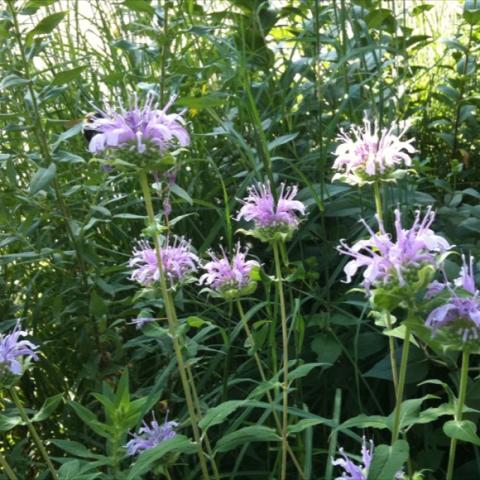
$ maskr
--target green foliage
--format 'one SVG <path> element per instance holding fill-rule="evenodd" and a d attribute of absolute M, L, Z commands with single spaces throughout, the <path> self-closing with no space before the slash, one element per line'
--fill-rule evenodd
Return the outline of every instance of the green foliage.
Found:
<path fill-rule="evenodd" d="M 352 243 L 366 234 L 359 217 L 373 224 L 374 204 L 371 189 L 330 183 L 332 156 L 339 130 L 360 122 L 366 112 L 387 128 L 393 121 L 411 121 L 409 135 L 416 138 L 415 175 L 406 177 L 382 189 L 387 229 L 392 226 L 392 209 L 399 204 L 407 217 L 415 208 L 433 204 L 439 212 L 435 228 L 461 249 L 478 255 L 480 224 L 478 91 L 478 47 L 480 40 L 480 1 L 467 0 L 456 10 L 450 2 L 382 2 L 374 0 L 237 1 L 146 1 L 16 0 L 0 4 L 0 329 L 7 332 L 18 318 L 41 347 L 41 360 L 20 382 L 32 419 L 46 443 L 62 480 L 157 478 L 166 475 L 188 479 L 200 478 L 185 401 L 162 300 L 155 288 L 142 292 L 129 280 L 128 255 L 144 231 L 146 215 L 130 159 L 110 157 L 92 159 L 82 126 L 88 111 L 154 91 L 163 106 L 173 93 L 179 96 L 171 111 L 185 110 L 193 145 L 164 159 L 151 159 L 159 171 L 176 163 L 179 175 L 171 191 L 173 233 L 191 238 L 201 258 L 209 248 L 232 250 L 237 240 L 251 244 L 251 253 L 263 264 L 253 287 L 240 298 L 256 345 L 249 345 L 232 302 L 202 294 L 195 283 L 174 292 L 181 334 L 185 339 L 184 357 L 196 386 L 202 411 L 201 430 L 208 433 L 222 475 L 237 479 L 272 478 L 281 444 L 272 411 L 281 415 L 281 375 L 275 367 L 282 353 L 271 249 L 256 237 L 235 235 L 245 225 L 234 222 L 239 201 L 254 180 L 297 183 L 309 213 L 294 235 L 286 231 L 279 240 L 288 239 L 284 277 L 290 339 L 289 438 L 307 479 L 333 480 L 335 472 L 325 468 L 332 439 L 357 452 L 360 429 L 379 443 L 368 479 L 386 479 L 410 458 L 414 470 L 425 469 L 425 479 L 443 478 L 446 436 L 460 440 L 458 448 L 459 475 L 474 478 L 479 468 L 469 463 L 478 438 L 475 427 L 479 380 L 471 379 L 463 422 L 453 421 L 456 359 L 422 324 L 430 305 L 419 305 L 419 318 L 406 320 L 402 290 L 377 290 L 372 305 L 390 311 L 397 322 L 390 331 L 383 318 L 371 319 L 366 298 L 342 283 L 345 260 L 335 250 L 341 237 Z M 42 464 L 26 439 L 25 425 L 5 393 L 0 421 L 1 447 L 20 478 L 43 478 Z M 394 403 L 387 333 L 399 351 L 407 320 L 414 332 L 402 418 L 410 449 L 402 439 L 387 447 Z M 126 459 L 124 445 L 153 410 L 160 422 L 166 412 L 180 423 L 179 436 L 134 459 Z M 138 330 L 129 323 L 148 310 L 156 322 Z M 420 296 L 434 271 L 421 270 L 414 289 Z M 337 418 L 331 414 L 337 389 L 342 391 Z M 266 369 L 266 381 L 259 376 L 254 353 Z M 154 196 L 156 213 L 162 211 L 162 198 Z M 457 270 L 456 259 L 447 259 L 447 268 Z M 291 464 L 287 478 L 297 478 Z"/>

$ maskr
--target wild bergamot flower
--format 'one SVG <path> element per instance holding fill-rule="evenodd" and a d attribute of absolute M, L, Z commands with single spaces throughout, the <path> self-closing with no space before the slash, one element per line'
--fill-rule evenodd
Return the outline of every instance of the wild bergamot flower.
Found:
<path fill-rule="evenodd" d="M 199 278 L 199 283 L 207 286 L 212 293 L 227 298 L 232 298 L 251 293 L 255 290 L 256 284 L 251 275 L 253 269 L 261 267 L 256 260 L 247 260 L 248 249 L 242 250 L 240 244 L 237 244 L 237 248 L 230 259 L 222 248 L 221 255 L 217 255 L 210 251 L 209 254 L 212 259 L 201 266 L 206 272 Z"/>
<path fill-rule="evenodd" d="M 411 279 L 416 280 L 417 274 L 422 267 L 429 265 L 436 269 L 438 254 L 448 251 L 451 247 L 446 239 L 434 233 L 430 228 L 435 218 L 435 213 L 429 207 L 422 219 L 420 211 L 416 211 L 414 223 L 409 230 L 402 227 L 400 210 L 395 209 L 395 238 L 393 239 L 385 230 L 383 223 L 377 219 L 379 226 L 379 233 L 376 233 L 362 220 L 371 238 L 358 241 L 350 247 L 342 239 L 338 251 L 353 258 L 344 268 L 347 278 L 346 283 L 350 282 L 360 268 L 364 268 L 363 275 L 363 287 L 368 290 L 373 286 L 375 287 L 389 285 L 402 287 L 407 285 Z"/>
<path fill-rule="evenodd" d="M 17 322 L 16 326 L 10 334 L 0 334 L 0 379 L 0 383 L 4 384 L 11 383 L 12 376 L 22 376 L 25 366 L 30 360 L 38 360 L 38 356 L 36 351 L 38 347 L 29 341 L 20 338 L 27 336 L 27 332 L 20 329 L 20 322 Z"/>
<path fill-rule="evenodd" d="M 196 271 L 198 262 L 198 256 L 192 252 L 191 242 L 182 237 L 174 237 L 172 242 L 168 241 L 164 241 L 160 251 L 160 255 L 162 262 L 162 268 L 165 276 L 173 286 L 186 280 L 189 275 Z M 149 286 L 160 280 L 160 272 L 158 266 L 156 250 L 146 241 L 140 241 L 134 249 L 133 254 L 128 264 L 133 270 L 130 278 L 145 286 Z"/>
<path fill-rule="evenodd" d="M 398 167 L 405 166 L 410 167 L 412 163 L 411 155 L 416 151 L 412 144 L 414 139 L 402 140 L 406 130 L 401 131 L 398 135 L 394 133 L 395 125 L 388 129 L 379 130 L 375 122 L 373 124 L 365 118 L 363 127 L 353 126 L 349 135 L 343 129 L 338 137 L 340 143 L 333 154 L 337 157 L 332 168 L 337 172 L 331 181 L 340 180 L 353 185 L 360 185 L 380 180 L 394 179 L 399 172 L 406 172 Z"/>
<path fill-rule="evenodd" d="M 370 467 L 374 452 L 374 444 L 372 440 L 367 441 L 365 437 L 363 437 L 361 453 L 362 460 L 360 464 L 357 464 L 352 461 L 345 452 L 343 448 L 338 449 L 342 458 L 339 458 L 333 461 L 333 465 L 341 467 L 343 471 L 341 476 L 336 478 L 335 480 L 367 480 Z M 400 480 L 404 479 L 404 472 L 401 470 L 396 473 L 394 480 Z"/>
<path fill-rule="evenodd" d="M 95 116 L 85 125 L 85 129 L 95 132 L 90 140 L 89 145 L 90 152 L 96 154 L 112 151 L 116 151 L 126 162 L 134 162 L 140 167 L 148 161 L 165 155 L 168 151 L 177 146 L 184 147 L 189 146 L 190 138 L 185 126 L 185 121 L 181 114 L 167 114 L 168 110 L 174 102 L 174 96 L 161 110 L 155 102 L 153 94 L 149 94 L 142 106 L 135 95 L 130 105 L 126 108 L 120 103 L 117 111 L 108 105 Z"/>
<path fill-rule="evenodd" d="M 143 422 L 143 427 L 139 429 L 138 434 L 133 434 L 134 438 L 129 441 L 125 446 L 128 455 L 133 456 L 158 445 L 164 441 L 175 437 L 176 433 L 175 429 L 179 424 L 175 421 L 167 421 L 167 417 L 162 425 L 159 424 L 154 417 L 149 426 L 146 422 Z"/>
<path fill-rule="evenodd" d="M 442 289 L 438 289 L 437 294 L 446 289 L 449 293 L 449 297 L 445 303 L 433 309 L 428 316 L 426 321 L 426 325 L 431 328 L 434 336 L 441 332 L 447 337 L 446 340 L 451 340 L 453 344 L 461 345 L 472 342 L 477 343 L 480 338 L 480 301 L 479 292 L 476 288 L 473 267 L 474 258 L 471 256 L 467 263 L 465 256 L 462 256 L 462 266 L 459 277 L 455 280 L 453 288 L 448 282 L 444 282 Z"/>
<path fill-rule="evenodd" d="M 304 216 L 306 209 L 305 205 L 300 201 L 295 199 L 298 192 L 298 186 L 293 186 L 287 187 L 282 182 L 277 201 L 272 193 L 270 183 L 258 184 L 249 188 L 248 192 L 248 196 L 241 201 L 243 205 L 240 209 L 237 216 L 237 220 L 244 219 L 248 222 L 253 221 L 256 235 L 264 241 L 268 241 L 274 238 L 276 234 L 282 234 L 288 237 L 297 229 L 300 222 L 299 216 Z"/>

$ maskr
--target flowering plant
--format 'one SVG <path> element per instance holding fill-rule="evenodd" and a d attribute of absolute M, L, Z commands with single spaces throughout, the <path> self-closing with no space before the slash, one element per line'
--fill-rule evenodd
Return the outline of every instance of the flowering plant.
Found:
<path fill-rule="evenodd" d="M 12 386 L 10 385 L 22 375 L 31 360 L 38 360 L 38 356 L 37 351 L 38 347 L 28 340 L 20 339 L 28 335 L 26 331 L 21 330 L 20 324 L 18 321 L 12 333 L 6 334 L 0 334 L 0 385 L 4 387 Z"/>
<path fill-rule="evenodd" d="M 161 247 L 160 254 L 163 272 L 172 287 L 190 280 L 192 275 L 197 269 L 197 265 L 199 260 L 196 254 L 192 252 L 191 242 L 182 237 L 174 237 L 172 241 L 164 238 L 160 243 Z M 148 287 L 154 284 L 160 280 L 160 271 L 158 267 L 158 260 L 156 249 L 150 245 L 147 241 L 140 241 L 134 249 L 133 254 L 129 262 L 129 266 L 133 269 L 131 279 L 136 281 L 142 285 Z"/>
<path fill-rule="evenodd" d="M 108 159 L 105 163 L 121 167 L 136 168 L 142 168 L 154 166 L 157 170 L 164 170 L 171 167 L 174 162 L 173 157 L 167 154 L 176 146 L 185 147 L 190 144 L 190 137 L 184 125 L 182 114 L 167 114 L 168 110 L 174 102 L 175 96 L 161 109 L 155 101 L 153 94 L 149 94 L 144 104 L 140 104 L 136 95 L 126 109 L 121 103 L 117 111 L 107 104 L 103 111 L 99 110 L 89 123 L 85 124 L 84 128 L 94 132 L 89 143 L 89 151 L 94 154 L 109 153 L 115 152 L 115 158 Z"/>
<path fill-rule="evenodd" d="M 388 234 L 385 229 L 382 221 L 377 219 L 379 227 L 379 233 L 375 233 L 366 222 L 362 220 L 371 238 L 358 241 L 351 246 L 347 245 L 345 241 L 341 240 L 338 251 L 353 258 L 346 265 L 344 269 L 347 277 L 346 282 L 350 282 L 359 269 L 364 269 L 362 285 L 368 293 L 372 289 L 379 291 L 389 291 L 391 300 L 396 296 L 395 304 L 411 294 L 415 295 L 418 290 L 427 287 L 443 258 L 440 254 L 448 252 L 451 247 L 446 239 L 434 233 L 430 228 L 435 218 L 435 213 L 429 207 L 422 219 L 420 211 L 416 212 L 413 225 L 408 229 L 403 228 L 400 211 L 395 209 L 395 238 Z M 379 297 L 374 290 L 372 297 L 374 303 Z M 392 309 L 392 304 L 382 305 L 388 310 Z"/>
<path fill-rule="evenodd" d="M 400 165 L 410 167 L 412 163 L 411 155 L 417 150 L 412 146 L 413 139 L 401 140 L 407 129 L 402 130 L 398 135 L 394 133 L 395 125 L 388 129 L 384 129 L 380 131 L 376 123 L 371 124 L 369 120 L 365 118 L 363 127 L 352 127 L 350 136 L 343 129 L 337 138 L 341 142 L 333 153 L 336 157 L 333 168 L 336 172 L 331 181 L 339 180 L 352 185 L 360 185 L 381 181 L 394 181 L 404 175 L 409 170 L 401 170 Z"/>
<path fill-rule="evenodd" d="M 206 272 L 199 278 L 199 283 L 207 286 L 206 290 L 212 295 L 228 299 L 236 298 L 250 294 L 256 289 L 256 282 L 254 278 L 254 272 L 260 268 L 260 264 L 254 260 L 247 260 L 248 249 L 242 250 L 239 243 L 230 260 L 223 249 L 218 257 L 214 252 L 209 252 L 211 260 L 201 266 Z"/>
<path fill-rule="evenodd" d="M 359 464 L 354 463 L 345 452 L 343 448 L 338 449 L 341 456 L 342 457 L 332 461 L 333 465 L 341 467 L 343 471 L 341 476 L 336 478 L 335 480 L 367 480 L 374 453 L 374 444 L 372 440 L 367 441 L 363 436 L 361 454 L 361 463 Z M 403 470 L 399 469 L 395 475 L 394 480 L 403 480 L 405 477 Z"/>
<path fill-rule="evenodd" d="M 133 434 L 133 437 L 125 446 L 128 455 L 133 456 L 150 449 L 158 445 L 164 441 L 174 438 L 177 435 L 175 430 L 178 425 L 177 421 L 167 421 L 167 417 L 161 426 L 154 417 L 150 424 L 147 424 L 144 420 L 143 425 L 139 430 L 138 434 Z"/>
<path fill-rule="evenodd" d="M 453 348 L 459 350 L 467 348 L 471 350 L 478 349 L 480 336 L 480 297 L 476 285 L 473 268 L 474 259 L 471 255 L 468 262 L 462 255 L 462 265 L 459 276 L 452 284 L 446 279 L 444 283 L 436 282 L 430 285 L 429 292 L 435 303 L 443 302 L 431 310 L 424 324 L 431 329 L 433 337 L 439 337 L 444 348 Z"/>
<path fill-rule="evenodd" d="M 254 229 L 249 231 L 242 230 L 240 231 L 254 236 L 262 241 L 268 242 L 274 240 L 285 240 L 289 239 L 297 228 L 300 222 L 299 216 L 305 215 L 306 207 L 301 201 L 295 199 L 298 192 L 298 187 L 294 186 L 286 187 L 284 183 L 281 184 L 278 199 L 275 199 L 271 187 L 269 183 L 254 185 L 248 189 L 248 196 L 241 200 L 242 206 L 239 211 L 237 217 L 237 221 L 243 219 L 254 224 Z"/>

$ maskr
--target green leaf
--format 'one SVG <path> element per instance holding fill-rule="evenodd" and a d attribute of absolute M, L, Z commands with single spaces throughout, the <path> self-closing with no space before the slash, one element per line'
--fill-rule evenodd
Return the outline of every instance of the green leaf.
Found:
<path fill-rule="evenodd" d="M 188 316 L 186 320 L 188 325 L 194 328 L 200 328 L 206 324 L 207 324 L 211 323 L 197 316 Z"/>
<path fill-rule="evenodd" d="M 11 74 L 6 76 L 1 80 L 0 85 L 0 91 L 1 91 L 5 89 L 25 85 L 29 83 L 29 80 L 21 77 L 15 74 Z"/>
<path fill-rule="evenodd" d="M 317 354 L 317 360 L 326 364 L 334 364 L 339 357 L 342 351 L 342 347 L 333 335 L 327 332 L 323 332 L 316 335 L 313 340 L 311 344 L 311 350 Z"/>
<path fill-rule="evenodd" d="M 34 195 L 48 186 L 54 178 L 56 174 L 56 165 L 52 162 L 48 168 L 40 167 L 35 173 L 32 178 L 29 188 L 29 194 Z"/>
<path fill-rule="evenodd" d="M 421 405 L 427 400 L 432 399 L 436 399 L 439 397 L 432 395 L 428 394 L 423 397 L 415 399 L 409 399 L 402 402 L 400 412 L 400 429 L 411 427 L 411 426 L 416 424 L 418 420 L 420 423 L 427 423 L 420 421 L 420 411 Z M 392 412 L 388 418 L 389 427 L 393 425 L 394 417 L 394 412 Z"/>
<path fill-rule="evenodd" d="M 435 6 L 432 4 L 422 4 L 414 7 L 410 13 L 412 16 L 416 16 L 426 11 L 432 10 L 431 9 Z"/>
<path fill-rule="evenodd" d="M 80 77 L 82 71 L 88 68 L 87 66 L 79 66 L 72 69 L 62 71 L 57 73 L 54 77 L 51 83 L 53 85 L 61 85 L 72 81 Z"/>
<path fill-rule="evenodd" d="M 465 420 L 461 421 L 451 420 L 446 422 L 443 426 L 443 431 L 448 437 L 467 442 L 475 445 L 480 446 L 480 439 L 476 433 L 477 428 L 475 424 L 471 421 Z"/>
<path fill-rule="evenodd" d="M 178 435 L 173 438 L 165 441 L 154 447 L 141 453 L 132 467 L 127 477 L 127 480 L 138 480 L 142 474 L 144 474 L 150 471 L 152 465 L 162 458 L 167 454 L 171 452 L 180 453 L 192 453 L 196 451 L 196 447 L 189 439 L 182 435 Z"/>
<path fill-rule="evenodd" d="M 124 6 L 133 11 L 140 12 L 148 13 L 148 14 L 152 15 L 155 13 L 155 9 L 151 6 L 149 2 L 145 0 L 125 0 L 123 4 Z"/>
<path fill-rule="evenodd" d="M 78 403 L 74 401 L 69 401 L 69 405 L 73 408 L 75 412 L 84 423 L 96 433 L 101 436 L 110 440 L 111 436 L 111 429 L 106 425 L 99 421 L 97 417 L 89 410 Z"/>
<path fill-rule="evenodd" d="M 176 184 L 174 184 L 170 186 L 170 188 L 171 192 L 186 201 L 189 205 L 193 205 L 193 201 L 189 194 L 182 188 Z"/>
<path fill-rule="evenodd" d="M 27 43 L 30 43 L 33 37 L 37 35 L 46 34 L 50 33 L 58 26 L 65 16 L 66 16 L 67 12 L 56 12 L 42 19 L 27 35 Z"/>
<path fill-rule="evenodd" d="M 37 422 L 42 421 L 49 417 L 56 409 L 61 402 L 63 398 L 63 394 L 61 393 L 56 395 L 55 395 L 46 399 L 41 408 L 31 419 L 32 422 Z"/>
<path fill-rule="evenodd" d="M 13 416 L 0 414 L 0 431 L 5 432 L 10 430 L 19 425 L 23 423 L 21 417 L 19 416 Z"/>
<path fill-rule="evenodd" d="M 222 423 L 228 416 L 245 403 L 245 400 L 230 400 L 232 401 L 227 401 L 215 407 L 209 409 L 200 421 L 199 426 L 202 430 L 206 430 L 212 426 Z"/>
<path fill-rule="evenodd" d="M 107 304 L 101 296 L 94 290 L 93 290 L 90 297 L 90 314 L 95 317 L 101 317 L 107 314 L 108 309 Z"/>
<path fill-rule="evenodd" d="M 339 428 L 341 430 L 355 428 L 372 428 L 383 429 L 388 428 L 388 418 L 384 416 L 376 415 L 370 415 L 361 414 L 357 416 L 352 418 L 351 418 L 340 425 Z"/>
<path fill-rule="evenodd" d="M 480 0 L 464 0 L 464 7 L 463 16 L 467 23 L 471 25 L 475 25 L 480 23 Z"/>
<path fill-rule="evenodd" d="M 294 424 L 288 426 L 288 434 L 294 434 L 302 432 L 304 430 L 320 424 L 324 424 L 328 421 L 325 419 L 310 419 L 306 418 L 301 420 Z"/>
<path fill-rule="evenodd" d="M 274 429 L 265 426 L 257 425 L 242 428 L 234 432 L 228 434 L 223 437 L 217 442 L 216 449 L 217 452 L 226 452 L 234 449 L 241 445 L 252 442 L 273 442 L 280 441 L 281 437 L 276 433 Z"/>
<path fill-rule="evenodd" d="M 82 131 L 83 127 L 83 126 L 82 122 L 78 122 L 78 123 L 58 136 L 57 137 L 55 141 L 51 146 L 52 150 L 56 150 L 58 146 L 66 140 L 76 135 Z"/>
<path fill-rule="evenodd" d="M 289 372 L 288 377 L 288 381 L 291 382 L 297 379 L 307 376 L 313 369 L 318 367 L 321 366 L 325 366 L 325 364 L 323 363 L 315 362 L 313 363 L 307 363 L 300 366 Z"/>
<path fill-rule="evenodd" d="M 59 448 L 70 454 L 80 458 L 97 459 L 103 456 L 94 453 L 89 450 L 82 444 L 76 441 L 65 440 L 59 439 L 54 439 L 49 441 Z"/>
<path fill-rule="evenodd" d="M 374 8 L 366 17 L 366 21 L 369 27 L 377 29 L 388 20 L 390 23 L 395 21 L 390 9 Z"/>
<path fill-rule="evenodd" d="M 278 147 L 279 146 L 289 142 L 296 138 L 298 136 L 298 132 L 295 133 L 289 134 L 288 134 L 278 137 L 272 141 L 268 143 L 268 150 L 271 151 Z"/>
<path fill-rule="evenodd" d="M 117 386 L 115 397 L 115 404 L 118 409 L 122 409 L 122 406 L 124 411 L 127 411 L 128 407 L 130 403 L 129 378 L 129 372 L 127 367 L 123 371 Z"/>
<path fill-rule="evenodd" d="M 30 0 L 26 4 L 21 11 L 21 14 L 26 15 L 31 15 L 35 13 L 39 8 L 48 6 L 54 4 L 54 3 L 59 0 Z"/>
<path fill-rule="evenodd" d="M 395 475 L 402 467 L 408 459 L 409 453 L 409 447 L 407 442 L 403 440 L 397 440 L 392 447 L 387 445 L 379 445 L 375 447 L 374 453 L 368 474 L 367 480 L 381 480 L 394 479 Z"/>

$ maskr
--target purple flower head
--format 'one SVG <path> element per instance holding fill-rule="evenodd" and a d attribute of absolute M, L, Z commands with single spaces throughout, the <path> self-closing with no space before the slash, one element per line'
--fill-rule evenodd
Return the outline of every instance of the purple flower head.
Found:
<path fill-rule="evenodd" d="M 401 286 L 406 286 L 408 275 L 426 265 L 436 266 L 438 253 L 448 251 L 451 247 L 444 238 L 435 234 L 430 228 L 435 218 L 435 213 L 429 207 L 422 219 L 418 210 L 416 213 L 414 223 L 410 229 L 403 229 L 401 222 L 401 215 L 399 210 L 395 209 L 395 239 L 385 232 L 383 223 L 377 220 L 379 225 L 379 233 L 376 233 L 362 220 L 370 235 L 370 239 L 357 241 L 351 248 L 342 240 L 338 251 L 353 258 L 344 268 L 347 278 L 347 284 L 360 268 L 365 268 L 363 275 L 363 285 L 367 290 L 378 284 L 387 284 L 392 282 Z"/>
<path fill-rule="evenodd" d="M 155 318 L 146 316 L 139 316 L 131 321 L 130 324 L 135 325 L 136 329 L 138 330 L 142 328 L 147 324 L 151 323 L 155 321 Z"/>
<path fill-rule="evenodd" d="M 430 299 L 438 295 L 450 286 L 447 282 L 440 282 L 436 280 L 435 280 L 429 284 L 425 296 L 426 299 Z"/>
<path fill-rule="evenodd" d="M 480 337 L 480 299 L 478 290 L 476 289 L 475 280 L 473 272 L 473 264 L 474 260 L 471 255 L 468 263 L 462 254 L 462 266 L 459 277 L 454 282 L 453 290 L 449 284 L 445 284 L 451 294 L 450 298 L 447 303 L 432 310 L 428 316 L 425 324 L 432 329 L 433 336 L 441 330 L 463 343 L 471 341 L 477 342 Z M 466 292 L 469 296 L 464 296 Z M 464 292 L 459 291 L 462 288 Z"/>
<path fill-rule="evenodd" d="M 406 132 L 406 128 L 397 135 L 393 133 L 396 127 L 394 124 L 390 129 L 379 130 L 375 122 L 373 124 L 365 117 L 363 127 L 352 126 L 350 135 L 342 130 L 338 138 L 340 142 L 333 155 L 337 156 L 332 168 L 337 171 L 332 180 L 340 179 L 354 185 L 360 185 L 367 181 L 386 176 L 400 166 L 411 166 L 412 162 L 410 155 L 417 151 L 411 144 L 414 139 L 405 141 L 401 139 Z"/>
<path fill-rule="evenodd" d="M 88 123 L 84 127 L 96 132 L 89 142 L 89 151 L 95 154 L 110 149 L 128 149 L 143 155 L 149 148 L 164 153 L 177 144 L 183 147 L 188 146 L 190 141 L 189 135 L 184 126 L 184 120 L 181 114 L 167 114 L 168 110 L 174 101 L 174 96 L 162 110 L 154 101 L 154 96 L 149 93 L 144 104 L 140 106 L 136 94 L 128 108 L 120 105 L 118 111 L 112 109 L 109 105 Z"/>
<path fill-rule="evenodd" d="M 477 290 L 475 284 L 475 277 L 473 271 L 474 257 L 470 255 L 468 263 L 463 253 L 462 256 L 462 265 L 459 276 L 454 282 L 455 287 L 460 287 L 472 294 L 476 294 Z"/>
<path fill-rule="evenodd" d="M 189 275 L 196 271 L 198 262 L 198 257 L 192 252 L 191 243 L 182 237 L 174 237 L 173 243 L 166 242 L 162 245 L 160 254 L 162 262 L 163 272 L 172 285 L 182 282 Z M 129 266 L 134 269 L 130 278 L 145 286 L 149 286 L 160 280 L 160 272 L 158 268 L 157 255 L 156 250 L 146 241 L 140 241 L 134 249 L 133 254 L 129 262 Z"/>
<path fill-rule="evenodd" d="M 237 216 L 237 220 L 244 219 L 249 222 L 253 220 L 255 228 L 264 230 L 291 231 L 297 228 L 299 223 L 299 215 L 304 215 L 306 208 L 302 202 L 294 199 L 299 191 L 297 186 L 286 187 L 282 182 L 277 202 L 272 193 L 270 183 L 254 185 L 248 189 L 248 196 L 241 201 L 243 205 L 240 209 Z"/>
<path fill-rule="evenodd" d="M 20 330 L 20 322 L 17 323 L 13 331 L 9 334 L 0 334 L 0 371 L 3 375 L 7 369 L 11 374 L 19 376 L 23 374 L 23 362 L 31 359 L 38 360 L 38 356 L 36 352 L 37 346 L 27 340 L 22 340 L 21 337 L 28 336 L 27 332 Z"/>
<path fill-rule="evenodd" d="M 220 294 L 227 291 L 239 291 L 248 287 L 253 283 L 250 276 L 253 268 L 261 266 L 256 260 L 247 260 L 248 249 L 242 250 L 240 244 L 237 244 L 236 250 L 230 260 L 223 249 L 219 256 L 212 252 L 208 252 L 212 259 L 201 267 L 206 271 L 199 279 L 199 284 L 204 284 Z"/>
<path fill-rule="evenodd" d="M 348 457 L 343 448 L 339 448 L 339 452 L 342 457 L 332 461 L 333 465 L 341 467 L 343 471 L 341 476 L 336 478 L 335 480 L 367 480 L 369 470 L 374 452 L 374 444 L 372 440 L 367 441 L 363 436 L 361 454 L 362 460 L 360 464 L 356 464 Z M 395 474 L 395 480 L 401 480 L 405 477 L 402 469 Z"/>
<path fill-rule="evenodd" d="M 133 434 L 133 437 L 125 446 L 128 455 L 133 456 L 152 448 L 164 441 L 174 438 L 176 435 L 175 429 L 179 424 L 175 421 L 167 421 L 167 417 L 163 424 L 159 425 L 154 417 L 149 426 L 146 422 L 143 422 L 143 427 L 139 429 L 138 434 Z"/>

